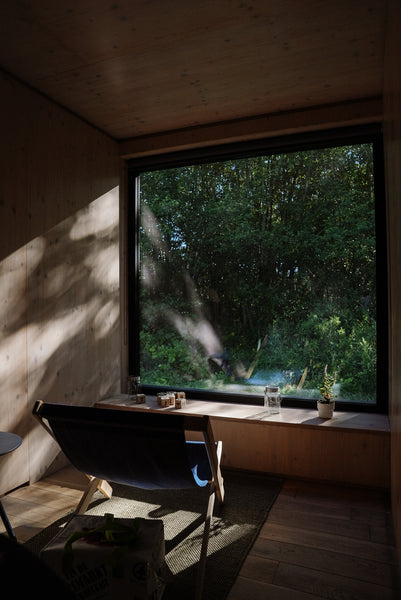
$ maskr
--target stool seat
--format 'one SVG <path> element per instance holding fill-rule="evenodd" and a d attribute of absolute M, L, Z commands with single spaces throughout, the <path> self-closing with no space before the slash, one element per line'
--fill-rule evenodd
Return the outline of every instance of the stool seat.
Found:
<path fill-rule="evenodd" d="M 0 455 L 4 455 L 13 451 L 20 446 L 22 442 L 22 438 L 16 434 L 13 433 L 3 432 L 0 431 Z"/>
<path fill-rule="evenodd" d="M 22 443 L 22 438 L 16 434 L 7 432 L 0 432 L 0 456 L 5 455 L 17 449 Z M 7 532 L 10 538 L 16 541 L 16 537 L 14 532 L 9 521 L 4 508 L 0 501 L 0 516 L 5 526 Z"/>

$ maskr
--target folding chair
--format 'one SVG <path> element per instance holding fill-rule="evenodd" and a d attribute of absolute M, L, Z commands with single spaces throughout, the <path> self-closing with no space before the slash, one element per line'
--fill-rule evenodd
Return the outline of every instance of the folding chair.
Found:
<path fill-rule="evenodd" d="M 88 487 L 76 509 L 75 514 L 84 512 L 97 488 L 101 489 L 105 495 L 111 496 L 101 484 L 108 481 L 145 489 L 178 489 L 210 486 L 199 564 L 195 598 L 201 598 L 211 519 L 216 495 L 221 504 L 224 500 L 224 489 L 220 466 L 222 444 L 214 442 L 209 416 L 195 415 L 191 416 L 168 412 L 129 411 L 38 402 L 34 405 L 33 414 L 56 440 L 72 465 L 91 478 Z M 185 431 L 199 432 L 203 433 L 203 442 L 186 441 Z"/>

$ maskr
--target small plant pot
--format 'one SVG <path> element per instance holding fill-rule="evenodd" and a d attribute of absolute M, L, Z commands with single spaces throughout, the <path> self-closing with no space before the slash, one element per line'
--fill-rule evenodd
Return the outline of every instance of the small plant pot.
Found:
<path fill-rule="evenodd" d="M 323 403 L 318 401 L 317 404 L 318 411 L 319 417 L 325 419 L 329 419 L 333 417 L 333 414 L 335 406 L 335 402 Z"/>

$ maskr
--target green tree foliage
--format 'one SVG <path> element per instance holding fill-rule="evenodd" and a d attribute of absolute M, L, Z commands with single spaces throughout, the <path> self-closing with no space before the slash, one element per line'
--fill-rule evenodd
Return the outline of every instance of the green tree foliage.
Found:
<path fill-rule="evenodd" d="M 279 372 L 288 385 L 288 392 L 300 394 L 299 377 L 308 370 L 303 388 L 318 390 L 325 366 L 337 374 L 342 396 L 370 400 L 375 397 L 376 349 L 376 252 L 372 147 L 360 145 L 241 159 L 148 172 L 141 176 L 142 233 L 141 237 L 142 379 L 152 383 L 193 386 L 218 385 L 219 380 L 245 380 L 255 356 L 253 372 Z M 214 354 L 228 354 L 229 363 L 219 364 L 209 357 Z"/>

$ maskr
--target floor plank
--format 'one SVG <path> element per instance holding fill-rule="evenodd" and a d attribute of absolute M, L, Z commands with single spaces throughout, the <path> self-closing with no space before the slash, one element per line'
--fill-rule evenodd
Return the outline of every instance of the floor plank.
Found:
<path fill-rule="evenodd" d="M 308 598 L 337 600 L 374 600 L 378 598 L 390 600 L 401 599 L 401 589 L 391 519 L 389 498 L 386 492 L 318 484 L 311 482 L 288 480 L 284 485 L 244 564 L 228 600 L 268 598 L 272 600 L 287 600 Z"/>
<path fill-rule="evenodd" d="M 284 506 L 280 503 L 280 505 L 272 509 L 269 516 L 269 522 L 294 527 L 335 534 L 362 540 L 371 540 L 371 529 L 369 524 L 352 520 L 342 515 L 333 514 L 333 511 L 326 511 L 326 514 L 320 511 L 315 513 L 312 508 L 308 508 L 298 507 L 294 502 Z"/>
<path fill-rule="evenodd" d="M 382 584 L 392 588 L 395 578 L 395 566 L 339 552 L 323 551 L 318 548 L 313 548 L 281 541 L 270 540 L 258 537 L 250 553 L 271 560 L 275 560 L 281 563 L 286 563 L 348 577 L 377 584 Z"/>
<path fill-rule="evenodd" d="M 268 542 L 272 540 L 286 542 L 304 547 L 313 548 L 323 553 L 328 551 L 387 563 L 396 564 L 397 560 L 396 556 L 395 549 L 389 546 L 368 541 L 353 538 L 349 536 L 340 535 L 302 528 L 295 526 L 271 522 L 268 519 L 260 531 L 260 538 L 264 539 Z"/>
<path fill-rule="evenodd" d="M 322 598 L 321 596 L 314 595 L 286 587 L 282 587 L 258 581 L 253 581 L 240 576 L 236 581 L 228 597 L 228 600 L 285 600 L 318 600 Z"/>
<path fill-rule="evenodd" d="M 344 575 L 336 575 L 326 571 L 321 571 L 289 564 L 280 563 L 275 576 L 274 581 L 275 585 L 309 593 L 318 596 L 325 598 L 336 599 L 352 598 L 352 600 L 393 600 L 393 596 L 394 592 L 391 588 L 369 582 L 359 580 L 352 577 L 344 577 Z"/>

